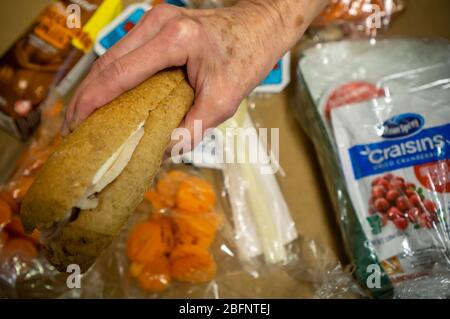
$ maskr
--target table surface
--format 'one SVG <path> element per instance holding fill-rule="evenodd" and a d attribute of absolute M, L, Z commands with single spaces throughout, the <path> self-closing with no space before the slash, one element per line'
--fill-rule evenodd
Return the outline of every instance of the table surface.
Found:
<path fill-rule="evenodd" d="M 254 114 L 255 120 L 263 127 L 280 129 L 280 160 L 285 176 L 279 178 L 280 184 L 299 230 L 304 235 L 315 240 L 323 246 L 328 248 L 336 256 L 343 258 L 342 246 L 338 240 L 339 236 L 335 215 L 331 207 L 314 151 L 310 142 L 295 120 L 288 102 L 292 95 L 292 87 L 284 92 L 259 101 Z M 450 11 L 450 0 L 408 0 L 406 11 L 395 18 L 387 35 L 428 36 L 450 38 L 450 21 L 448 15 Z M 37 13 L 52 0 L 16 0 L 14 1 L 0 1 L 0 52 L 4 51 L 20 34 L 35 17 Z M 0 130 L 0 183 L 5 180 L 17 156 L 24 147 L 21 143 Z M 124 1 L 129 4 L 134 1 Z"/>

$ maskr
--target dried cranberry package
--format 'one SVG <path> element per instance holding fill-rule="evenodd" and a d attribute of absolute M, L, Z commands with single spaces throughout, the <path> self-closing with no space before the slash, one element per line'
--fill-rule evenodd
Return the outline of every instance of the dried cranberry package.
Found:
<path fill-rule="evenodd" d="M 382 98 L 336 108 L 332 113 L 333 128 L 347 187 L 359 221 L 377 260 L 393 287 L 400 285 L 404 282 L 430 274 L 438 268 L 448 269 L 450 260 L 449 220 L 450 168 L 450 94 L 448 90 L 442 88 Z M 375 280 L 367 285 L 376 284 Z"/>
<path fill-rule="evenodd" d="M 450 290 L 450 169 L 450 48 L 448 41 L 398 38 L 372 41 L 349 41 L 322 43 L 304 51 L 298 66 L 298 119 L 313 140 L 332 201 L 337 212 L 345 244 L 360 284 L 369 291 L 373 297 L 424 298 L 447 298 Z"/>

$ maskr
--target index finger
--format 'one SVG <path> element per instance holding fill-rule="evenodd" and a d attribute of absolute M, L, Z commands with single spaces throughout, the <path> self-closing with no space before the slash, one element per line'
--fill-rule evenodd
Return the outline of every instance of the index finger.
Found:
<path fill-rule="evenodd" d="M 85 89 L 91 82 L 94 79 L 114 61 L 134 50 L 157 35 L 166 24 L 172 19 L 182 15 L 182 9 L 163 4 L 152 8 L 124 38 L 117 43 L 95 62 L 91 69 L 74 94 L 66 110 L 65 119 L 62 130 L 63 135 L 69 134 L 69 124 L 73 119 L 74 112 L 78 101 Z"/>
<path fill-rule="evenodd" d="M 183 30 L 179 31 L 177 25 L 174 27 L 169 27 L 162 30 L 154 39 L 122 57 L 116 60 L 107 67 L 85 87 L 82 96 L 77 100 L 75 105 L 76 111 L 74 116 L 69 124 L 70 130 L 73 130 L 96 109 L 106 104 L 123 93 L 135 87 L 159 71 L 169 67 L 185 65 L 191 48 L 188 44 L 190 41 L 188 34 Z M 179 32 L 184 34 L 180 36 Z"/>

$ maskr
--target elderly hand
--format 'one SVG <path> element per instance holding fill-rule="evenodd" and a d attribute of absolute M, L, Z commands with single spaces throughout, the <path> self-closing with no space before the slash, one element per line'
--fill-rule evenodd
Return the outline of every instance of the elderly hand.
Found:
<path fill-rule="evenodd" d="M 62 132 L 66 134 L 73 130 L 96 109 L 106 104 L 126 91 L 131 89 L 159 71 L 169 67 L 186 65 L 189 82 L 195 91 L 195 103 L 184 119 L 182 126 L 193 132 L 194 120 L 202 120 L 203 130 L 216 126 L 233 115 L 242 100 L 262 81 L 279 59 L 300 37 L 308 25 L 328 1 L 288 0 L 242 0 L 235 7 L 206 10 L 192 10 L 166 5 L 159 5 L 150 10 L 130 33 L 103 56 L 97 60 L 69 103 Z"/>

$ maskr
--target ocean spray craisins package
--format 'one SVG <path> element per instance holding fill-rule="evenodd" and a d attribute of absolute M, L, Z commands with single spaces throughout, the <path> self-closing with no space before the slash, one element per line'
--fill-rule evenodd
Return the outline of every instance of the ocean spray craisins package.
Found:
<path fill-rule="evenodd" d="M 378 260 L 394 287 L 406 281 L 430 274 L 436 266 L 450 267 L 450 214 L 450 91 L 445 89 L 433 89 L 415 93 L 383 98 L 337 108 L 331 112 L 335 139 L 337 144 L 349 194 L 364 232 Z"/>
<path fill-rule="evenodd" d="M 423 159 L 416 158 L 417 162 L 402 163 L 406 167 L 382 166 L 393 162 L 393 157 L 427 150 L 440 145 L 440 140 L 427 139 L 417 146 L 412 142 L 400 144 L 399 148 L 388 148 L 399 140 L 416 137 L 434 127 L 449 124 L 448 85 L 450 81 L 450 45 L 448 41 L 407 38 L 398 38 L 372 41 L 360 40 L 321 43 L 303 52 L 298 67 L 298 106 L 295 110 L 300 122 L 313 141 L 325 181 L 334 207 L 338 214 L 338 219 L 345 245 L 360 284 L 367 289 L 373 297 L 442 297 L 442 287 L 450 287 L 450 260 L 443 264 L 421 258 L 419 253 L 439 249 L 445 245 L 433 245 L 446 242 L 448 247 L 441 251 L 449 255 L 448 210 L 446 223 L 436 215 L 424 212 L 434 210 L 433 206 L 444 212 L 445 194 L 440 193 L 437 180 L 449 180 L 447 170 L 449 153 L 439 153 L 439 159 L 429 157 L 429 151 Z M 347 151 L 363 153 L 355 165 L 344 164 L 340 157 L 342 138 L 347 138 Z M 389 156 L 388 161 L 370 166 L 366 163 L 369 155 L 376 161 Z M 336 125 L 333 113 L 349 108 L 345 115 L 345 125 L 340 115 Z M 435 240 L 432 245 L 424 243 L 422 233 L 433 235 Z M 357 147 L 378 142 L 382 150 Z M 381 270 L 380 282 L 372 282 L 375 269 Z M 398 255 L 403 251 L 418 259 L 409 258 L 401 259 Z M 346 131 L 339 136 L 335 136 L 335 125 Z M 398 235 L 402 231 L 404 235 L 392 241 L 390 234 Z M 422 239 L 421 243 L 405 241 L 406 236 L 412 240 Z M 433 180 L 436 191 L 429 190 Z M 448 258 L 438 252 L 431 255 Z M 364 176 L 363 171 L 370 172 L 371 176 Z M 410 135 L 401 137 L 407 129 Z M 384 137 L 375 129 L 383 130 Z M 355 187 L 350 177 L 357 181 Z M 445 283 L 435 278 L 445 278 Z M 408 237 L 411 232 L 417 235 Z M 360 113 L 356 109 L 362 106 Z"/>

